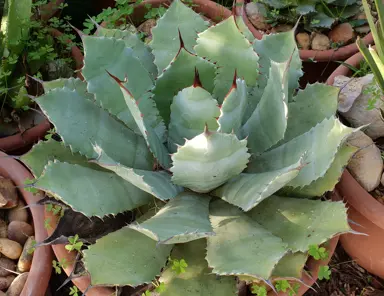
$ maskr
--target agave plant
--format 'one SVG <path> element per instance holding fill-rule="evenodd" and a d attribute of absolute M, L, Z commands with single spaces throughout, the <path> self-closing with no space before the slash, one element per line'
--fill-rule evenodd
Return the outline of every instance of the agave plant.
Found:
<path fill-rule="evenodd" d="M 311 245 L 324 243 L 336 234 L 350 231 L 343 204 L 310 199 L 333 189 L 355 148 L 345 145 L 345 140 L 354 130 L 345 126 L 335 117 L 338 89 L 330 86 L 315 84 L 297 92 L 298 80 L 303 73 L 293 32 L 266 36 L 261 40 L 253 40 L 242 20 L 231 17 L 211 27 L 199 15 L 179 1 L 175 0 L 153 30 L 153 41 L 147 46 L 130 30 L 100 28 L 95 36 L 82 35 L 85 52 L 83 75 L 86 80 L 64 79 L 44 84 L 45 94 L 35 100 L 55 127 L 63 142 L 51 140 L 39 143 L 22 159 L 37 176 L 33 186 L 46 192 L 78 212 L 90 217 L 103 217 L 140 208 L 140 214 L 135 222 L 99 239 L 82 252 L 84 264 L 91 277 L 92 285 L 135 286 L 157 279 L 166 286 L 160 295 L 236 295 L 236 278 L 267 281 L 278 278 L 300 278 Z M 167 263 L 171 260 L 184 260 L 189 265 L 183 273 L 173 272 Z"/>
<path fill-rule="evenodd" d="M 319 0 L 309 1 L 283 0 L 285 1 L 277 0 L 261 0 L 260 2 L 266 5 L 265 15 L 273 26 L 278 23 L 290 23 L 295 24 L 300 16 L 304 16 L 301 20 L 307 30 L 325 29 L 330 28 L 336 23 L 342 21 L 344 22 L 358 14 L 361 9 L 361 3 L 356 0 L 337 0 L 323 1 Z M 355 20 L 356 24 L 360 23 Z"/>

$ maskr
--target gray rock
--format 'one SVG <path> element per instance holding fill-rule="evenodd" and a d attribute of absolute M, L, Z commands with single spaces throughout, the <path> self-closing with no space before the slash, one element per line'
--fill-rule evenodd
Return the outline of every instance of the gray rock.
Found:
<path fill-rule="evenodd" d="M 265 19 L 266 13 L 266 9 L 265 5 L 261 3 L 251 2 L 247 4 L 246 3 L 245 10 L 248 17 L 248 18 L 255 28 L 259 30 L 268 30 L 272 27 L 270 25 L 266 23 L 266 17 Z"/>
<path fill-rule="evenodd" d="M 351 108 L 356 99 L 361 95 L 364 86 L 372 82 L 374 77 L 372 73 L 365 76 L 357 78 L 353 78 L 342 75 L 336 76 L 334 80 L 333 86 L 340 88 L 340 91 L 338 99 L 338 111 L 343 112 L 348 112 Z"/>
<path fill-rule="evenodd" d="M 383 162 L 379 148 L 374 144 L 371 138 L 366 135 L 361 131 L 357 131 L 348 138 L 347 142 L 351 145 L 361 148 L 351 159 L 348 165 L 348 169 L 350 172 L 363 188 L 369 192 L 373 191 L 380 183 L 382 175 L 383 167 Z"/>
<path fill-rule="evenodd" d="M 379 98 L 378 98 L 374 109 L 366 109 L 369 105 L 369 100 L 372 99 L 372 92 L 364 92 L 368 87 L 375 88 L 379 87 L 373 82 L 363 86 L 362 89 L 362 93 L 356 98 L 351 107 L 348 111 L 342 114 L 345 119 L 354 127 L 359 127 L 365 125 L 369 125 L 363 130 L 367 135 L 373 139 L 376 139 L 384 136 L 384 122 L 381 111 L 384 107 L 383 101 Z"/>
<path fill-rule="evenodd" d="M 330 49 L 330 40 L 326 35 L 319 33 L 313 32 L 311 35 L 311 46 L 313 50 L 325 50 Z"/>

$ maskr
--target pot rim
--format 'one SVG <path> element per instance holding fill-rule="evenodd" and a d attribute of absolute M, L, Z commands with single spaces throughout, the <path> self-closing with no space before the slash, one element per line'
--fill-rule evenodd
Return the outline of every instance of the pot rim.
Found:
<path fill-rule="evenodd" d="M 319 62 L 327 62 L 340 60 L 344 60 L 350 57 L 359 51 L 355 43 L 351 43 L 335 50 L 334 49 L 330 49 L 322 51 L 316 50 L 299 50 L 300 56 L 303 61 L 308 61 L 306 60 L 313 59 Z M 251 23 L 246 15 L 245 8 L 245 0 L 236 0 L 236 16 L 242 16 L 245 23 L 249 29 L 256 38 L 260 40 L 263 36 Z M 373 43 L 373 37 L 371 33 L 370 33 L 365 36 L 361 40 L 367 45 Z"/>
<path fill-rule="evenodd" d="M 52 252 L 49 246 L 43 246 L 36 249 L 33 256 L 32 265 L 26 282 L 21 294 L 21 296 L 38 296 L 45 295 L 49 282 L 52 269 Z M 33 179 L 33 177 L 29 171 L 20 162 L 4 153 L 0 151 L 0 175 L 11 179 L 18 188 L 19 192 L 22 196 L 27 205 L 32 205 L 37 203 L 44 196 L 40 193 L 35 195 L 23 189 L 25 179 Z M 42 207 L 36 206 L 31 206 L 30 211 L 32 215 L 36 241 L 43 241 L 47 236 L 47 232 L 44 226 L 44 211 Z"/>

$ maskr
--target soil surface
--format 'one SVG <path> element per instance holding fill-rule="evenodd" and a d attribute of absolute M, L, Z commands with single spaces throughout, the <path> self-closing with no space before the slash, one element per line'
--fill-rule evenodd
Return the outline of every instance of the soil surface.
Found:
<path fill-rule="evenodd" d="M 361 267 L 359 266 L 350 258 L 339 244 L 337 247 L 336 251 L 329 264 L 332 271 L 331 277 L 329 281 L 319 281 L 312 287 L 317 291 L 309 290 L 304 296 L 384 296 L 384 281 L 370 274 Z"/>

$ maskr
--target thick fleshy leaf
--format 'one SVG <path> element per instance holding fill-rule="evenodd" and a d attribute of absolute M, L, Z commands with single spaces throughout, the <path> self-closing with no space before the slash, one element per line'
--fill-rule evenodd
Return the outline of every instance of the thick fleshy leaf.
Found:
<path fill-rule="evenodd" d="M 248 213 L 250 217 L 262 225 L 269 231 L 283 240 L 294 253 L 298 251 L 307 252 L 309 245 L 320 245 L 335 235 L 341 233 L 348 232 L 350 229 L 347 220 L 346 208 L 342 202 L 334 202 L 314 200 L 301 199 L 285 197 L 271 196 Z"/>
<path fill-rule="evenodd" d="M 126 46 L 132 48 L 134 57 L 138 58 L 146 70 L 150 73 L 153 78 L 157 78 L 157 68 L 154 62 L 154 57 L 151 52 L 151 49 L 143 42 L 132 28 L 125 30 L 113 29 L 109 29 L 99 26 L 97 32 L 97 36 L 112 37 L 116 39 L 124 39 Z"/>
<path fill-rule="evenodd" d="M 179 34 L 180 33 L 183 39 L 185 48 L 190 52 L 193 52 L 193 47 L 196 43 L 197 33 L 203 31 L 208 27 L 208 23 L 198 14 L 178 0 L 175 0 L 163 16 L 157 21 L 157 25 L 152 30 L 152 34 L 153 38 L 151 44 L 155 58 L 155 64 L 157 65 L 159 74 L 169 65 L 178 52 L 180 47 Z"/>
<path fill-rule="evenodd" d="M 242 174 L 230 180 L 221 187 L 213 191 L 213 195 L 217 196 L 228 202 L 241 208 L 245 211 L 249 211 L 266 198 L 276 192 L 290 181 L 297 176 L 303 165 L 300 161 L 286 168 L 276 171 L 254 174 Z"/>
<path fill-rule="evenodd" d="M 172 248 L 172 245 L 156 245 L 155 241 L 140 233 L 128 227 L 125 227 L 117 231 L 111 233 L 96 241 L 94 245 L 89 246 L 84 252 L 84 260 L 85 267 L 91 276 L 91 285 L 125 285 L 136 286 L 145 283 L 149 283 L 158 275 L 164 266 Z"/>
<path fill-rule="evenodd" d="M 162 167 L 167 169 L 170 167 L 171 159 L 168 151 L 162 141 L 162 137 L 159 137 L 155 130 L 153 122 L 153 116 L 158 116 L 158 111 L 155 103 L 151 97 L 144 97 L 140 99 L 140 101 L 135 100 L 134 96 L 123 84 L 117 77 L 111 75 L 115 80 L 120 87 L 123 94 L 124 99 L 133 118 L 136 124 L 142 135 L 146 141 L 149 148 L 158 161 Z"/>
<path fill-rule="evenodd" d="M 179 193 L 183 191 L 182 187 L 174 185 L 171 180 L 171 175 L 165 171 L 151 171 L 135 169 L 122 165 L 116 162 L 98 147 L 94 147 L 96 148 L 99 156 L 94 162 L 100 166 L 108 170 L 112 171 L 125 180 L 129 182 L 133 185 L 163 201 L 176 197 Z"/>
<path fill-rule="evenodd" d="M 236 285 L 236 281 L 235 277 L 229 276 L 223 276 L 221 277 L 214 274 L 212 272 L 204 258 L 204 255 L 206 251 L 206 242 L 203 238 L 189 243 L 176 245 L 172 251 L 172 259 L 180 260 L 184 259 L 189 266 L 185 268 L 185 272 L 178 274 L 169 267 L 163 272 L 159 280 L 160 282 L 165 284 L 165 291 L 161 292 L 161 296 L 194 296 L 198 295 L 221 296 L 234 296 L 238 295 Z"/>
<path fill-rule="evenodd" d="M 171 117 L 169 127 L 169 136 L 168 140 L 171 153 L 174 153 L 177 149 L 176 145 L 184 145 L 186 138 L 188 141 L 204 131 L 205 126 L 208 126 L 208 130 L 216 130 L 218 126 L 216 119 L 221 113 L 216 100 L 212 98 L 211 94 L 201 87 L 197 85 L 186 88 L 179 92 L 174 98 L 171 107 Z"/>
<path fill-rule="evenodd" d="M 288 92 L 287 73 L 289 63 L 280 63 L 271 62 L 270 72 L 268 82 L 260 101 L 255 110 L 242 128 L 241 132 L 243 136 L 248 138 L 248 146 L 253 154 L 260 154 L 270 148 L 284 137 L 285 132 L 287 125 L 288 110 L 287 105 L 287 96 Z"/>
<path fill-rule="evenodd" d="M 310 184 L 319 178 L 323 177 L 331 165 L 339 148 L 345 140 L 354 130 L 354 129 L 345 126 L 333 116 L 324 120 L 306 133 L 296 138 L 253 159 L 248 167 L 248 172 L 261 172 L 271 170 L 276 170 L 291 164 L 299 159 L 305 154 L 303 161 L 307 164 L 299 173 L 297 177 L 286 185 L 296 188 L 297 187 L 302 187 Z"/>
<path fill-rule="evenodd" d="M 303 187 L 294 189 L 287 187 L 281 190 L 280 194 L 295 196 L 300 197 L 306 197 L 321 196 L 325 193 L 333 190 L 336 185 L 339 181 L 342 174 L 349 161 L 354 154 L 358 151 L 359 148 L 345 144 L 339 150 L 336 155 L 334 160 L 324 176 L 311 183 L 311 184 Z"/>
<path fill-rule="evenodd" d="M 308 131 L 315 126 L 323 121 L 324 119 L 329 118 L 336 114 L 339 90 L 338 88 L 318 83 L 307 86 L 304 90 L 300 90 L 293 100 L 288 106 L 289 113 L 288 116 L 288 124 L 286 132 L 284 136 L 284 140 L 278 144 L 290 141 L 292 139 Z"/>
<path fill-rule="evenodd" d="M 275 34 L 264 34 L 262 40 L 255 40 L 253 45 L 254 49 L 258 54 L 260 58 L 260 76 L 258 80 L 258 87 L 262 89 L 266 86 L 269 73 L 267 72 L 270 67 L 271 60 L 278 63 L 283 63 L 291 60 L 288 73 L 288 90 L 289 88 L 288 97 L 290 102 L 295 90 L 299 87 L 299 79 L 303 74 L 301 69 L 302 63 L 295 38 L 294 30 L 291 31 Z"/>
<path fill-rule="evenodd" d="M 256 80 L 258 76 L 258 55 L 254 52 L 251 44 L 238 29 L 233 16 L 232 16 L 199 34 L 195 48 L 196 53 L 201 57 L 205 57 L 219 66 L 218 70 L 218 74 L 215 81 L 214 97 L 221 103 L 231 87 L 233 80 L 233 76 L 236 70 L 239 77 L 243 78 L 248 86 L 252 86 L 256 85 Z"/>
<path fill-rule="evenodd" d="M 176 153 L 172 155 L 173 165 L 171 169 L 173 173 L 172 181 L 176 184 L 189 188 L 194 191 L 204 193 L 212 190 L 226 182 L 226 181 L 242 172 L 246 166 L 250 155 L 247 152 L 247 140 L 239 140 L 235 135 L 222 133 L 205 131 L 205 132 L 186 142 L 184 146 L 180 147 Z"/>
<path fill-rule="evenodd" d="M 74 78 L 72 77 L 70 78 L 60 78 L 55 80 L 47 81 L 43 81 L 42 84 L 45 93 L 46 93 L 53 89 L 58 88 L 66 87 L 72 90 L 76 90 L 77 92 L 86 94 L 87 92 L 87 83 L 78 78 Z M 92 94 L 88 94 L 89 99 L 93 99 L 93 95 Z"/>
<path fill-rule="evenodd" d="M 222 275 L 246 275 L 264 279 L 269 279 L 274 268 L 287 251 L 287 244 L 283 242 L 280 238 L 275 236 L 253 220 L 245 215 L 241 210 L 220 200 L 211 203 L 210 217 L 213 228 L 216 235 L 208 238 L 207 251 L 207 257 L 208 265 L 213 268 L 213 272 Z"/>
<path fill-rule="evenodd" d="M 80 212 L 89 217 L 94 216 L 101 217 L 110 214 L 115 214 L 134 209 L 140 206 L 149 203 L 153 197 L 112 172 L 95 170 L 75 164 L 56 162 L 54 163 L 49 163 L 45 168 L 43 173 L 33 186 L 51 194 L 62 201 L 76 211 Z"/>
<path fill-rule="evenodd" d="M 83 36 L 84 49 L 86 53 L 84 60 L 84 66 L 82 70 L 83 75 L 88 84 L 88 92 L 95 94 L 96 101 L 106 109 L 125 123 L 136 132 L 138 131 L 134 121 L 125 102 L 119 87 L 113 79 L 108 75 L 107 71 L 112 74 L 118 77 L 127 77 L 128 81 L 125 85 L 137 100 L 154 85 L 151 76 L 138 59 L 135 57 L 133 49 L 126 46 L 124 40 L 112 38 L 104 37 Z"/>
<path fill-rule="evenodd" d="M 312 19 L 317 20 L 317 22 L 311 23 L 311 27 L 316 28 L 331 28 L 334 23 L 335 23 L 336 19 L 336 18 L 331 17 L 326 14 L 322 12 L 318 12 L 312 16 Z"/>
<path fill-rule="evenodd" d="M 207 195 L 200 195 L 190 192 L 186 192 L 180 194 L 175 198 L 170 201 L 153 217 L 140 224 L 131 224 L 130 227 L 146 235 L 161 244 L 169 244 L 184 243 L 205 237 L 214 235 L 209 218 L 209 203 L 211 198 Z"/>
<path fill-rule="evenodd" d="M 242 15 L 237 15 L 235 19 L 236 24 L 240 32 L 245 36 L 248 41 L 252 43 L 254 42 L 256 38 L 253 35 L 251 31 L 250 31 L 248 27 L 245 23 Z"/>
<path fill-rule="evenodd" d="M 182 47 L 172 62 L 156 80 L 156 84 L 153 90 L 154 97 L 157 107 L 161 116 L 167 125 L 170 120 L 170 107 L 173 97 L 182 89 L 190 86 L 193 84 L 195 75 L 195 69 L 197 69 L 203 88 L 210 92 L 213 90 L 213 80 L 215 76 L 215 65 L 190 53 L 183 48 Z"/>
<path fill-rule="evenodd" d="M 9 52 L 18 55 L 23 51 L 25 44 L 24 40 L 28 40 L 30 27 L 31 26 L 27 25 L 30 20 L 32 14 L 32 10 L 33 0 L 8 0 L 3 2 L 2 3 L 2 17 L 1 30 L 3 37 L 2 42 Z M 1 54 L 3 58 L 3 51 Z"/>
<path fill-rule="evenodd" d="M 20 160 L 31 170 L 35 177 L 39 177 L 43 172 L 45 166 L 50 162 L 57 160 L 61 162 L 65 162 L 73 164 L 77 164 L 95 169 L 97 168 L 97 165 L 88 162 L 87 158 L 83 156 L 78 153 L 73 153 L 70 148 L 65 146 L 64 143 L 53 140 L 55 139 L 50 139 L 47 141 L 41 141 L 34 145 L 32 149 L 28 152 L 20 157 Z"/>
<path fill-rule="evenodd" d="M 147 147 L 145 140 L 140 136 L 133 132 L 123 124 L 93 102 L 80 93 L 71 90 L 67 88 L 53 90 L 42 96 L 36 99 L 40 107 L 45 114 L 55 126 L 57 131 L 62 138 L 65 144 L 69 146 L 73 152 L 78 152 L 90 159 L 98 157 L 94 150 L 94 145 L 98 145 L 111 157 L 116 161 L 127 166 L 140 169 L 152 169 L 153 163 L 153 158 Z"/>
<path fill-rule="evenodd" d="M 238 136 L 240 136 L 240 128 L 242 124 L 242 120 L 247 106 L 247 87 L 244 80 L 240 79 L 236 79 L 233 84 L 229 92 L 225 98 L 221 107 L 220 111 L 221 113 L 218 122 L 220 126 L 218 130 L 219 132 L 228 133 L 234 132 Z"/>
<path fill-rule="evenodd" d="M 316 12 L 316 0 L 298 0 L 297 3 L 298 4 L 296 10 L 297 13 L 301 15 L 305 15 L 312 12 Z"/>
<path fill-rule="evenodd" d="M 285 255 L 279 262 L 276 266 L 274 270 L 273 269 L 272 277 L 277 278 L 290 278 L 301 279 L 303 269 L 308 257 L 309 256 L 305 253 L 299 252 L 292 253 L 290 252 Z"/>

